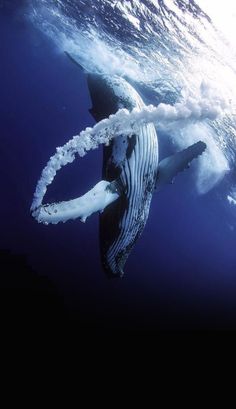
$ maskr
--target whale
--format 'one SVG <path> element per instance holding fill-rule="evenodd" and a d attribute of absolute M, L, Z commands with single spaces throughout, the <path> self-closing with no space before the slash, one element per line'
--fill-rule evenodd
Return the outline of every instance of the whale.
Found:
<path fill-rule="evenodd" d="M 102 179 L 112 182 L 115 181 L 119 194 L 118 199 L 105 208 L 99 217 L 99 231 L 100 253 L 103 268 L 110 277 L 118 276 L 122 277 L 124 273 L 124 267 L 129 255 L 142 232 L 147 222 L 152 196 L 156 185 L 158 162 L 158 140 L 154 124 L 148 124 L 139 127 L 138 131 L 128 135 L 120 135 L 113 139 L 109 146 L 103 146 L 103 153 Z M 140 109 L 144 106 L 143 100 L 134 88 L 123 78 L 116 76 L 92 75 L 88 74 L 87 79 L 92 105 L 90 112 L 96 121 L 100 121 L 122 108 L 126 108 L 130 111 L 135 108 Z"/>
<path fill-rule="evenodd" d="M 117 199 L 106 207 L 99 217 L 99 234 L 101 262 L 104 270 L 111 277 L 122 277 L 124 273 L 124 266 L 131 252 L 142 233 L 147 222 L 153 194 L 167 184 L 172 183 L 177 173 L 187 168 L 192 160 L 204 152 L 206 145 L 200 141 L 188 148 L 174 155 L 159 162 L 158 136 L 154 124 L 144 124 L 129 135 L 120 135 L 113 139 L 109 145 L 103 147 L 102 179 L 115 184 L 119 195 Z M 124 107 L 130 111 L 135 108 L 139 110 L 145 106 L 144 101 L 128 80 L 118 76 L 110 76 L 98 74 L 87 74 L 87 81 L 92 103 L 90 112 L 96 121 L 100 121 Z"/>
<path fill-rule="evenodd" d="M 102 180 L 84 195 L 72 201 L 42 205 L 42 199 L 46 191 L 46 187 L 53 179 L 54 175 L 59 168 L 58 163 L 71 162 L 75 151 L 74 140 L 66 145 L 66 151 L 59 147 L 55 156 L 50 159 L 49 163 L 42 173 L 43 178 L 38 184 L 31 209 L 33 217 L 45 224 L 63 222 L 78 218 L 85 223 L 87 217 L 94 213 L 99 211 L 99 235 L 100 257 L 103 269 L 108 277 L 123 277 L 125 266 L 130 254 L 145 228 L 148 218 L 153 195 L 167 185 L 172 183 L 179 172 L 189 168 L 191 162 L 204 152 L 207 146 L 204 142 L 199 141 L 183 150 L 161 160 L 159 156 L 158 135 L 154 124 L 150 122 L 132 125 L 129 133 L 119 132 L 119 128 L 115 130 L 109 128 L 109 132 L 115 132 L 110 139 L 109 144 L 103 144 L 103 159 L 101 176 Z M 66 53 L 69 58 L 82 69 L 86 77 L 91 103 L 90 113 L 98 124 L 107 118 L 118 113 L 123 109 L 129 112 L 139 112 L 145 108 L 145 103 L 142 97 L 130 80 L 121 76 L 101 73 L 90 73 L 85 70 L 73 55 Z M 67 159 L 68 152 L 72 152 L 72 156 Z M 42 181 L 46 178 L 46 184 Z"/>

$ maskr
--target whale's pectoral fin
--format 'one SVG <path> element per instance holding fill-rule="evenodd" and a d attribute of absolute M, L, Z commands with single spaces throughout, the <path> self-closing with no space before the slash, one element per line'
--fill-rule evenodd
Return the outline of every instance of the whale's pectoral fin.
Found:
<path fill-rule="evenodd" d="M 69 220 L 73 220 L 79 218 L 83 223 L 91 215 L 96 212 L 103 212 L 104 209 L 113 202 L 118 199 L 121 193 L 117 184 L 116 181 L 110 182 L 102 180 L 84 195 L 76 199 L 64 202 L 41 205 L 41 206 L 33 211 L 33 216 L 40 222 L 46 224 L 56 224 L 60 222 L 65 222 Z"/>
<path fill-rule="evenodd" d="M 158 191 L 165 185 L 173 182 L 174 179 L 177 174 L 190 166 L 191 161 L 196 158 L 204 152 L 206 148 L 206 143 L 200 141 L 171 156 L 164 159 L 159 163 L 158 170 L 156 186 L 156 190 Z"/>

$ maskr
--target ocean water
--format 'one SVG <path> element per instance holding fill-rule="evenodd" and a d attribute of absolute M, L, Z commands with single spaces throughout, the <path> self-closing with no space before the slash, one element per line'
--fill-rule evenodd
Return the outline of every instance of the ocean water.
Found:
<path fill-rule="evenodd" d="M 236 244 L 235 114 L 236 56 L 232 37 L 223 30 L 207 9 L 207 14 L 200 7 L 203 2 L 162 0 L 106 1 L 34 1 L 28 2 L 0 1 L 1 56 L 0 73 L 1 83 L 0 160 L 1 176 L 1 287 L 4 316 L 37 323 L 50 318 L 50 322 L 70 322 L 74 326 L 99 332 L 125 329 L 135 331 L 236 329 Z M 181 107 L 179 116 L 156 124 L 161 159 L 201 139 L 206 142 L 208 149 L 189 169 L 178 176 L 173 184 L 154 195 L 147 225 L 126 264 L 124 280 L 108 280 L 100 266 L 97 215 L 92 215 L 84 225 L 78 221 L 46 226 L 37 223 L 30 215 L 30 208 L 36 184 L 43 168 L 56 149 L 88 126 L 94 126 L 94 120 L 89 112 L 91 103 L 84 73 L 66 56 L 65 50 L 74 56 L 88 72 L 120 75 L 129 80 L 142 96 L 147 104 Z M 102 150 L 101 146 L 61 170 L 47 192 L 46 201 L 68 200 L 84 193 L 101 178 Z M 198 106 L 204 110 L 204 118 L 199 117 Z"/>

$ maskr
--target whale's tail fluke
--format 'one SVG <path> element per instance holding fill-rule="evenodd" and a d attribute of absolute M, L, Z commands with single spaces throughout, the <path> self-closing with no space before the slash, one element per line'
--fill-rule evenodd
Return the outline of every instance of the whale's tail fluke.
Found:
<path fill-rule="evenodd" d="M 204 142 L 200 141 L 179 152 L 162 160 L 159 164 L 158 169 L 156 185 L 156 190 L 158 191 L 167 184 L 173 183 L 174 179 L 178 173 L 186 169 L 190 166 L 191 161 L 196 158 L 204 152 L 207 146 Z"/>

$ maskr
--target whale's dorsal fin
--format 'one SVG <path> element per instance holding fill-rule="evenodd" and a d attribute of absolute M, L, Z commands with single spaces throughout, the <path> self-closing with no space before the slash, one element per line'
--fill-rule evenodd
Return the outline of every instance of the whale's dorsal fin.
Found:
<path fill-rule="evenodd" d="M 201 141 L 198 142 L 179 152 L 162 160 L 159 164 L 156 185 L 156 190 L 159 191 L 164 185 L 172 183 L 174 179 L 177 174 L 190 166 L 190 162 L 196 158 L 204 152 L 206 148 L 206 144 Z"/>

